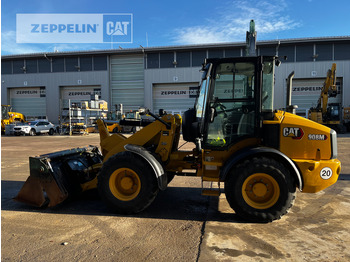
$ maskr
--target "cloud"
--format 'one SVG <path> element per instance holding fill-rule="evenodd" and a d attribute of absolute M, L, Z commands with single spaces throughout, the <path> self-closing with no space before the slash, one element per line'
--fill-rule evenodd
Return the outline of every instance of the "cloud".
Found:
<path fill-rule="evenodd" d="M 58 52 L 71 51 L 89 50 L 98 49 L 98 46 L 90 44 L 34 44 L 16 43 L 16 31 L 2 31 L 1 36 L 1 55 L 19 54 L 23 54 L 42 53 L 60 51 Z"/>
<path fill-rule="evenodd" d="M 288 7 L 284 0 L 258 1 L 259 0 L 251 1 L 241 0 L 239 1 L 230 1 L 225 7 L 225 9 L 217 9 L 212 12 L 214 15 L 203 22 L 203 24 L 186 27 L 178 28 L 173 31 L 173 42 L 177 44 L 191 44 L 214 43 L 222 42 L 245 41 L 245 33 L 248 29 L 250 20 L 254 18 L 256 25 L 256 30 L 260 37 L 269 34 L 294 29 L 302 25 L 286 15 Z"/>
<path fill-rule="evenodd" d="M 16 41 L 16 32 L 14 31 L 2 31 L 1 36 L 1 51 L 2 55 L 13 54 L 33 53 L 44 52 L 40 48 L 32 45 L 22 44 L 17 44 Z"/>

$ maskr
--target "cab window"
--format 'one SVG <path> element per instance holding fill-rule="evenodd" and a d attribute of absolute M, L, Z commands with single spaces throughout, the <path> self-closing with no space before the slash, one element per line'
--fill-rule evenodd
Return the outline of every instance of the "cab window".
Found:
<path fill-rule="evenodd" d="M 254 98 L 255 78 L 255 64 L 248 62 L 239 62 L 237 63 L 224 63 L 217 65 L 214 80 L 212 93 L 209 104 L 211 112 L 211 118 L 209 122 L 207 135 L 205 142 L 205 147 L 225 147 L 231 144 L 236 140 L 246 136 L 251 136 L 255 134 L 255 102 Z"/>

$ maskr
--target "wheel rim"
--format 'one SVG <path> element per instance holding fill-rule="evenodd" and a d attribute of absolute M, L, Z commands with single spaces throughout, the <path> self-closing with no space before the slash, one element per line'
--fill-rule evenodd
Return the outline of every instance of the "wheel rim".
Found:
<path fill-rule="evenodd" d="M 271 176 L 267 174 L 263 173 L 255 173 L 247 178 L 244 182 L 242 186 L 242 195 L 246 203 L 252 207 L 258 209 L 266 209 L 271 207 L 278 201 L 280 194 L 280 188 L 276 180 Z"/>
<path fill-rule="evenodd" d="M 110 177 L 109 182 L 109 187 L 111 191 L 112 194 L 118 199 L 124 201 L 128 201 L 132 200 L 137 197 L 140 191 L 141 187 L 141 182 L 139 177 L 136 172 L 131 169 L 127 168 L 121 168 L 116 170 L 115 170 Z"/>

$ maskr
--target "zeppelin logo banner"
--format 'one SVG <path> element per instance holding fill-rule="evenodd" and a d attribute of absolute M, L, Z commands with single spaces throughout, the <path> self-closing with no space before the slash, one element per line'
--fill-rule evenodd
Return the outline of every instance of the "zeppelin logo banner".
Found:
<path fill-rule="evenodd" d="M 133 43 L 133 15 L 131 14 L 121 13 L 123 14 L 16 14 L 16 42 L 19 43 Z"/>

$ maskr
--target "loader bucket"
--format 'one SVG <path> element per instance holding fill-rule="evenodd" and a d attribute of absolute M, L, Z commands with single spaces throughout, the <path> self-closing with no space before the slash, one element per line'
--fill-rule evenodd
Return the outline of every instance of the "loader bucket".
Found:
<path fill-rule="evenodd" d="M 30 175 L 14 200 L 28 204 L 33 206 L 40 207 L 47 205 L 51 207 L 61 203 L 66 199 L 77 195 L 82 192 L 82 185 L 96 178 L 98 171 L 94 166 L 99 166 L 103 158 L 97 147 L 90 146 L 88 147 L 71 149 L 29 158 L 30 170 Z"/>

